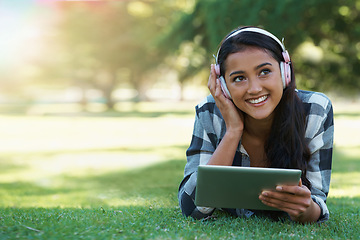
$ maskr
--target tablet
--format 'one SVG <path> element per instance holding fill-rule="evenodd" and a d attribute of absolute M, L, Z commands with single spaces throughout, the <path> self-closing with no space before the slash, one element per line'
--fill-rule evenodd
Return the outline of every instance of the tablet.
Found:
<path fill-rule="evenodd" d="M 292 185 L 298 185 L 301 175 L 301 170 L 295 169 L 264 168 L 252 167 L 218 166 L 210 165 L 200 165 L 198 169 L 195 203 L 198 206 L 220 208 L 233 208 L 259 210 L 279 210 L 265 205 L 259 200 L 259 196 L 263 190 L 275 190 L 276 186 L 281 184 Z"/>

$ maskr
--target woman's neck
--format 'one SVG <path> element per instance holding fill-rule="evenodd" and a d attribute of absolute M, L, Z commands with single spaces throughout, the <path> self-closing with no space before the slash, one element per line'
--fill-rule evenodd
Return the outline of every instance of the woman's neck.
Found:
<path fill-rule="evenodd" d="M 252 118 L 248 116 L 244 116 L 244 132 L 251 136 L 264 141 L 267 139 L 270 134 L 271 129 L 273 120 L 273 116 L 270 116 L 266 119 L 262 119 L 260 120 Z"/>

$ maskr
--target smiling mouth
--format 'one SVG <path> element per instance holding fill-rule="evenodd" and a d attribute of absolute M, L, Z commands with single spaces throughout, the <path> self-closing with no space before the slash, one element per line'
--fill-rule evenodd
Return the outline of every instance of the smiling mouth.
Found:
<path fill-rule="evenodd" d="M 255 99 L 251 99 L 247 100 L 248 102 L 252 104 L 256 104 L 260 103 L 264 101 L 268 98 L 268 95 L 266 95 Z"/>

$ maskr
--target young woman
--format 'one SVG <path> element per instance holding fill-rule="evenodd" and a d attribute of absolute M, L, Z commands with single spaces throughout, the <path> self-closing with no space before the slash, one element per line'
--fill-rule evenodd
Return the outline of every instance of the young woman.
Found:
<path fill-rule="evenodd" d="M 203 102 L 196 106 L 196 114 L 192 140 L 187 152 L 187 163 L 185 167 L 184 177 L 180 185 L 178 195 L 180 207 L 185 216 L 191 216 L 198 219 L 211 216 L 215 209 L 198 206 L 194 204 L 197 175 L 197 166 L 202 165 L 225 165 L 232 166 L 290 168 L 302 170 L 302 176 L 298 186 L 277 186 L 276 191 L 265 191 L 260 194 L 259 198 L 264 204 L 279 209 L 279 211 L 259 211 L 243 209 L 223 209 L 237 216 L 248 217 L 255 215 L 265 215 L 277 219 L 284 217 L 299 222 L 323 222 L 329 218 L 329 213 L 326 202 L 330 181 L 333 140 L 333 115 L 331 102 L 324 94 L 296 89 L 293 67 L 288 54 L 282 42 L 270 33 L 262 29 L 254 27 L 245 27 L 233 31 L 223 39 L 216 58 L 216 65 L 211 65 L 208 87 L 211 94 Z M 220 78 L 223 78 L 225 85 L 221 85 Z"/>

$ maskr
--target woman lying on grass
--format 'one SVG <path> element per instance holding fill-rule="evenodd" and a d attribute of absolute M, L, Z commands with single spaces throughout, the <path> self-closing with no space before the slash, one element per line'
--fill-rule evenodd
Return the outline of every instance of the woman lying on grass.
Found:
<path fill-rule="evenodd" d="M 221 165 L 234 166 L 299 169 L 303 172 L 298 186 L 283 185 L 278 187 L 273 191 L 263 191 L 258 198 L 266 205 L 279 209 L 279 211 L 261 211 L 242 209 L 222 209 L 236 216 L 247 217 L 258 215 L 268 216 L 275 219 L 289 218 L 297 222 L 323 222 L 329 218 L 329 212 L 326 203 L 330 181 L 333 143 L 333 115 L 331 102 L 324 94 L 296 89 L 293 66 L 282 42 L 270 33 L 262 29 L 253 27 L 244 27 L 231 32 L 222 42 L 216 58 L 216 65 L 212 65 L 208 85 L 211 94 L 196 107 L 196 116 L 192 140 L 187 152 L 187 162 L 183 179 L 180 185 L 178 195 L 180 206 L 184 215 L 199 219 L 211 216 L 215 209 L 194 205 L 197 176 L 197 166 L 202 165 Z M 220 77 L 223 77 L 226 85 L 221 85 Z"/>

